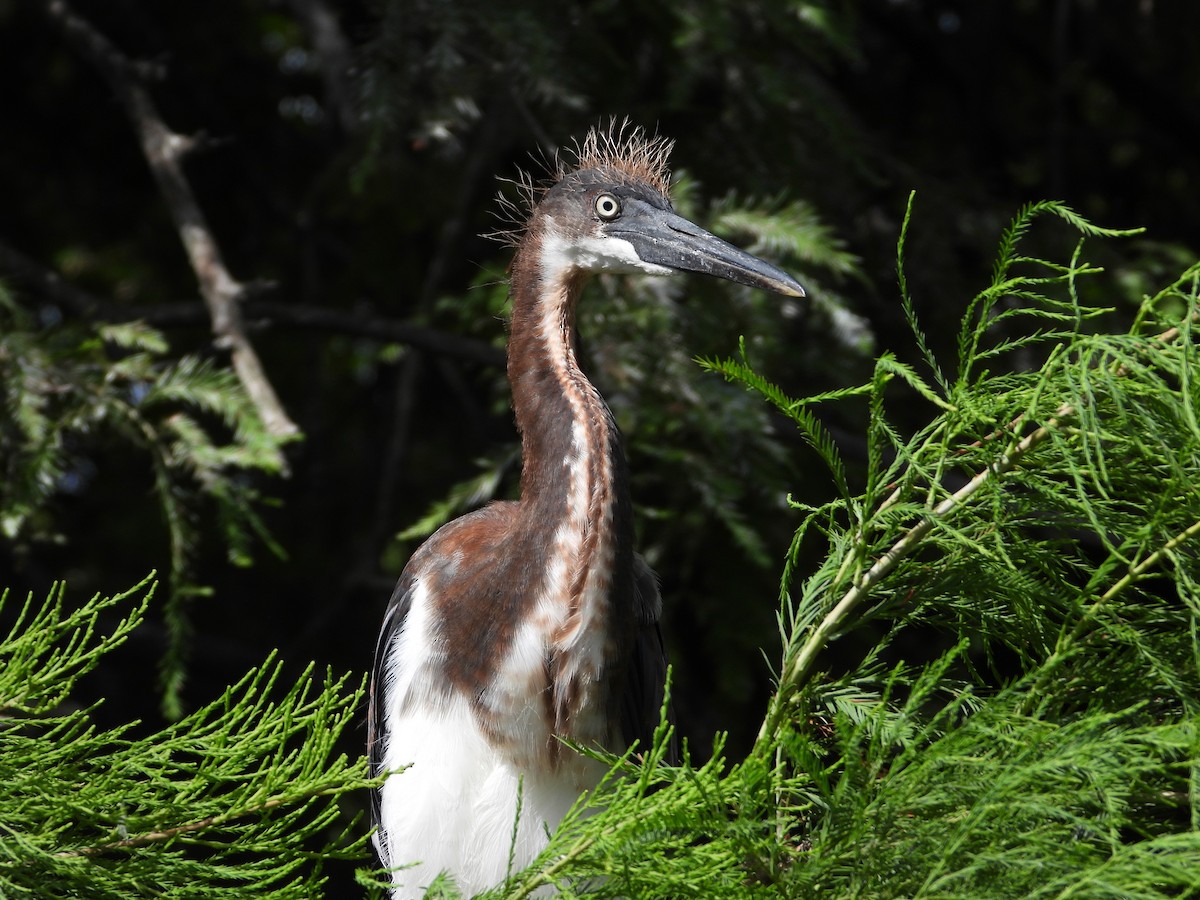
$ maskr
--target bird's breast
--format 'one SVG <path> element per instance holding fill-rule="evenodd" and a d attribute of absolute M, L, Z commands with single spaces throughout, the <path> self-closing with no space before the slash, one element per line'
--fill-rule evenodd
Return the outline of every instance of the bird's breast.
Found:
<path fill-rule="evenodd" d="M 610 705 L 611 677 L 624 649 L 614 626 L 617 545 L 612 502 L 596 485 L 605 480 L 604 466 L 576 460 L 571 478 L 572 487 L 560 518 L 546 542 L 547 562 L 509 645 L 479 703 L 485 725 L 497 739 L 509 745 L 519 760 L 554 767 L 563 758 L 560 736 L 585 744 L 618 749 Z"/>

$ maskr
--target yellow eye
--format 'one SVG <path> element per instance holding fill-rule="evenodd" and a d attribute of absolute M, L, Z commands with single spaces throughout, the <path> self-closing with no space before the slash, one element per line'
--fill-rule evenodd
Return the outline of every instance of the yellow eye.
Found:
<path fill-rule="evenodd" d="M 609 193 L 599 194 L 595 202 L 595 210 L 597 214 L 601 219 L 610 220 L 614 219 L 620 215 L 622 210 L 620 200 L 615 196 Z"/>

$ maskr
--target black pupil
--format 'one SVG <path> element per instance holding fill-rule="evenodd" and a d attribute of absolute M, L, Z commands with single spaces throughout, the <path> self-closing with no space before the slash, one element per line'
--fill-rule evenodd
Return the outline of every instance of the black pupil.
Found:
<path fill-rule="evenodd" d="M 615 199 L 611 197 L 607 196 L 601 198 L 599 208 L 601 215 L 608 216 L 615 214 L 617 207 Z"/>

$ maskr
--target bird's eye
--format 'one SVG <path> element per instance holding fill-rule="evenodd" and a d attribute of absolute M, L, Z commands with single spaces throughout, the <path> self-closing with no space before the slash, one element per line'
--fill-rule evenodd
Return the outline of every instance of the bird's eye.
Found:
<path fill-rule="evenodd" d="M 621 214 L 621 204 L 619 199 L 611 194 L 605 193 L 598 196 L 595 202 L 595 210 L 597 214 L 601 219 L 608 220 L 614 219 Z"/>

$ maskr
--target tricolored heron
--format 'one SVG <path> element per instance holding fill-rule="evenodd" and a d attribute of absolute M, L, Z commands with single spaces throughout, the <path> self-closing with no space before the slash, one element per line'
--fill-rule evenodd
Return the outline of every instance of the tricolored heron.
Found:
<path fill-rule="evenodd" d="M 803 296 L 803 288 L 788 274 L 708 233 L 675 213 L 668 196 L 670 142 L 635 129 L 594 129 L 577 149 L 575 167 L 560 167 L 554 182 L 532 201 L 511 265 L 511 320 L 507 362 L 516 421 L 523 442 L 520 500 L 494 503 L 443 526 L 412 555 L 391 598 L 378 641 L 369 712 L 369 753 L 374 773 L 395 770 L 375 797 L 376 845 L 385 866 L 417 865 L 394 873 L 394 897 L 420 896 L 439 871 L 449 871 L 466 894 L 495 885 L 532 860 L 566 812 L 604 774 L 604 766 L 565 747 L 559 737 L 621 753 L 636 739 L 646 747 L 660 714 L 665 663 L 658 627 L 660 600 L 654 575 L 633 549 L 633 523 L 626 462 L 611 412 L 576 360 L 575 308 L 586 277 L 595 271 L 665 275 L 694 271 L 791 296 Z"/>

